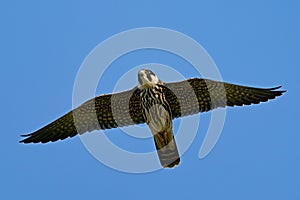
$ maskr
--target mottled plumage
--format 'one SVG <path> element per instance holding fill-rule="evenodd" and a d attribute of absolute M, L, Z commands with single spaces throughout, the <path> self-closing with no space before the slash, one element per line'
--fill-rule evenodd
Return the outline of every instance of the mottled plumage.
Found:
<path fill-rule="evenodd" d="M 170 83 L 165 83 L 158 79 L 152 71 L 145 69 L 138 72 L 138 86 L 130 90 L 118 93 L 105 95 L 101 95 L 90 100 L 46 126 L 30 134 L 24 135 L 26 138 L 20 142 L 27 143 L 52 142 L 95 130 L 115 128 L 137 124 L 147 123 L 152 132 L 160 160 L 163 167 L 173 167 L 181 162 L 174 138 L 172 128 L 172 119 L 208 111 L 219 107 L 232 106 L 240 106 L 254 104 L 267 101 L 283 94 L 286 91 L 278 91 L 279 87 L 269 88 L 265 89 L 243 86 L 222 82 L 199 78 L 194 78 L 183 81 Z"/>

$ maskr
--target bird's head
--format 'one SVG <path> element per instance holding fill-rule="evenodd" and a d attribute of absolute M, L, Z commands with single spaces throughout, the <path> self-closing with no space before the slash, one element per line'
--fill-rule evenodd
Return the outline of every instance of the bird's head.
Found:
<path fill-rule="evenodd" d="M 155 85 L 159 83 L 163 83 L 161 81 L 151 70 L 147 69 L 143 69 L 138 72 L 138 86 L 139 88 L 151 86 Z"/>

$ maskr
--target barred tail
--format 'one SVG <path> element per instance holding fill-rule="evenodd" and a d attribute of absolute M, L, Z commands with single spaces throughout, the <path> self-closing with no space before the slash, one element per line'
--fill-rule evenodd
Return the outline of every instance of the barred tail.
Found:
<path fill-rule="evenodd" d="M 172 168 L 180 163 L 180 159 L 178 151 L 175 140 L 173 135 L 172 130 L 170 131 L 162 131 L 155 134 L 154 137 L 155 145 L 157 150 L 161 165 L 165 168 Z"/>

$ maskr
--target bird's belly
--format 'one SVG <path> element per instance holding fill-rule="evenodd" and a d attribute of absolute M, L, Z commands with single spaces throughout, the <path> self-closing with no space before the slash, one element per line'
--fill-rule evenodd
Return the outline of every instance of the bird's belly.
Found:
<path fill-rule="evenodd" d="M 155 104 L 149 108 L 145 110 L 145 113 L 146 121 L 148 125 L 152 131 L 152 133 L 156 133 L 161 131 L 165 129 L 165 128 L 168 124 L 170 119 L 170 116 L 166 109 L 160 104 Z"/>

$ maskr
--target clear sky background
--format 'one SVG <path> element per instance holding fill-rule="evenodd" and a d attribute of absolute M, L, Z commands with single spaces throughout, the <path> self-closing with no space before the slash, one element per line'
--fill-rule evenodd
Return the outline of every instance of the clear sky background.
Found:
<path fill-rule="evenodd" d="M 192 1 L 184 3 L 176 3 L 172 1 L 112 1 L 105 3 L 98 1 L 30 1 L 1 2 L 1 77 L 0 81 L 1 93 L 1 129 L 0 199 L 98 199 L 102 198 L 119 199 L 293 199 L 300 199 L 300 150 L 299 111 L 300 33 L 300 8 L 299 1 L 279 1 L 275 0 L 263 1 Z M 273 101 L 256 106 L 227 109 L 227 117 L 221 138 L 209 156 L 201 160 L 197 157 L 211 114 L 201 114 L 200 128 L 196 137 L 188 151 L 183 155 L 180 166 L 172 170 L 162 170 L 145 174 L 132 174 L 120 172 L 105 166 L 91 156 L 77 137 L 56 143 L 32 145 L 19 144 L 20 134 L 29 133 L 45 125 L 71 109 L 73 86 L 78 71 L 82 62 L 91 50 L 102 41 L 115 34 L 125 30 L 147 26 L 157 26 L 177 30 L 193 38 L 207 50 L 217 65 L 225 81 L 260 87 L 270 87 L 280 85 L 289 92 Z M 126 55 L 114 63 L 105 76 L 107 80 L 98 87 L 97 94 L 112 92 L 118 77 L 133 67 L 144 63 L 155 62 L 173 66 L 187 77 L 198 76 L 187 63 L 173 56 L 158 52 L 149 52 Z M 139 144 L 138 139 L 131 138 L 127 145 L 123 143 L 123 147 L 133 151 L 143 143 L 151 150 L 155 149 L 152 140 Z M 105 132 L 123 140 L 122 132 L 116 129 Z"/>

